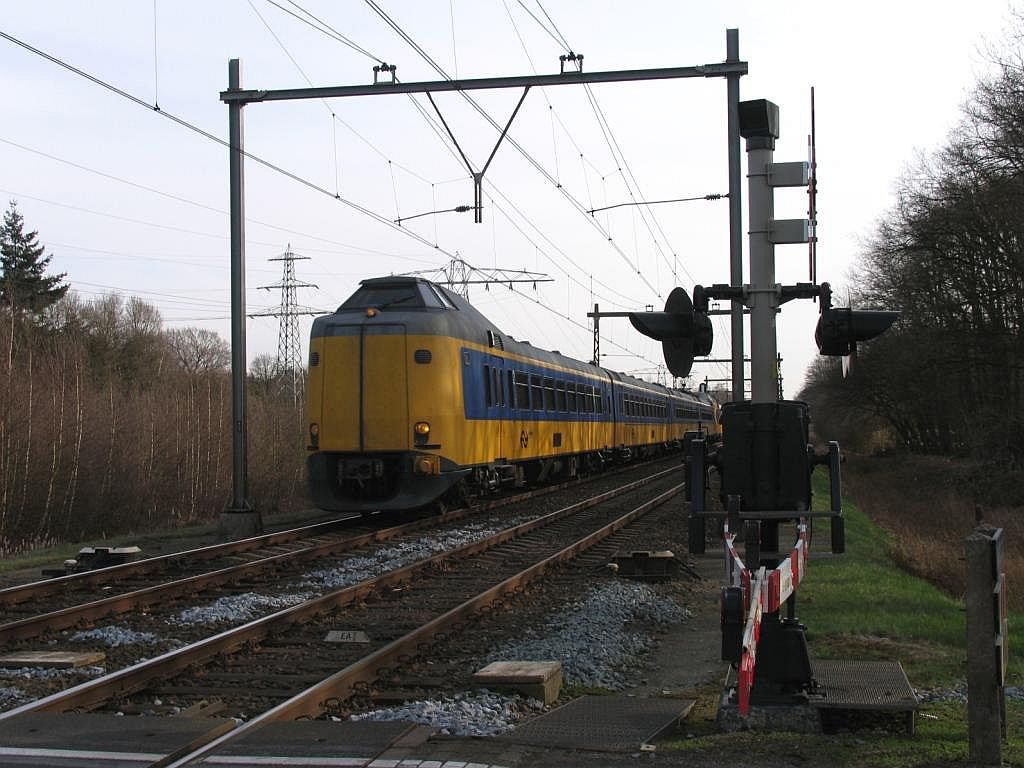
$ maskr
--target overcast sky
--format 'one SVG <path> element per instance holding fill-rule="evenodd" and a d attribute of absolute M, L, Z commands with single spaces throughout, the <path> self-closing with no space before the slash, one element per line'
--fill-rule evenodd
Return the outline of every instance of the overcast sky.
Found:
<path fill-rule="evenodd" d="M 281 262 L 267 262 L 292 245 L 299 279 L 320 287 L 298 292 L 301 305 L 332 310 L 366 277 L 443 267 L 455 255 L 478 267 L 545 272 L 554 282 L 471 290 L 471 300 L 504 331 L 537 345 L 589 360 L 593 344 L 586 314 L 596 302 L 607 312 L 662 305 L 672 286 L 729 282 L 726 200 L 618 208 L 591 216 L 584 210 L 628 201 L 694 197 L 727 192 L 724 79 L 595 85 L 558 87 L 531 90 L 508 134 L 522 149 L 503 143 L 486 174 L 482 225 L 466 213 L 443 213 L 388 227 L 393 219 L 473 203 L 468 172 L 447 138 L 412 103 L 435 115 L 425 97 L 385 96 L 251 105 L 245 109 L 246 150 L 308 182 L 302 183 L 248 160 L 246 167 L 248 312 L 260 312 L 280 304 L 280 291 L 258 289 L 281 281 Z M 1001 0 L 908 2 L 707 2 L 636 0 L 377 0 L 377 6 L 449 76 L 463 78 L 557 72 L 565 44 L 584 56 L 585 71 L 696 65 L 723 61 L 727 27 L 739 28 L 740 54 L 751 72 L 741 80 L 741 99 L 769 98 L 781 107 L 781 134 L 775 160 L 805 160 L 810 126 L 810 88 L 815 86 L 819 190 L 819 278 L 842 287 L 873 224 L 891 203 L 894 183 L 915 153 L 936 148 L 955 124 L 968 89 L 986 70 L 985 46 L 1002 42 L 1010 6 Z M 4 118 L 0 126 L 0 199 L 13 199 L 72 286 L 84 299 L 111 292 L 141 298 L 159 307 L 167 327 L 199 325 L 229 336 L 228 158 L 225 147 L 5 39 L 0 41 Z M 243 60 L 243 87 L 264 89 L 371 83 L 375 56 L 393 65 L 404 82 L 442 79 L 435 69 L 364 0 L 201 0 L 39 0 L 4 3 L 0 31 L 219 138 L 227 139 L 227 108 L 217 97 L 227 86 L 228 59 Z M 786 396 L 794 396 L 813 357 L 816 304 L 792 301 L 778 321 Z M 479 170 L 494 147 L 498 133 L 457 93 L 443 93 L 434 99 L 473 166 Z M 660 345 L 638 335 L 624 319 L 602 323 L 606 367 L 651 375 L 662 361 Z M 783 284 L 807 280 L 807 246 L 779 246 L 777 277 Z M 277 319 L 250 319 L 248 355 L 277 352 Z M 505 123 L 521 93 L 505 90 L 470 94 L 499 123 Z M 779 190 L 775 209 L 778 217 L 805 216 L 808 199 L 802 190 Z M 726 322 L 716 322 L 715 357 L 731 355 Z M 702 365 L 692 380 L 728 376 L 727 366 Z M 301 319 L 304 346 L 310 319 Z"/>

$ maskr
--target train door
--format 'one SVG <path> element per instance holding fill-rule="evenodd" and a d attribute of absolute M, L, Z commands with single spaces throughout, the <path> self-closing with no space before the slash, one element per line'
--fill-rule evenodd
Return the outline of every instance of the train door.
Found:
<path fill-rule="evenodd" d="M 354 452 L 360 450 L 361 435 L 360 426 L 360 384 L 361 328 L 356 325 L 328 324 L 323 327 L 323 335 L 311 341 L 310 391 L 310 421 L 320 424 L 320 450 L 335 452 Z"/>
<path fill-rule="evenodd" d="M 504 360 L 498 357 L 492 357 L 490 371 L 491 380 L 490 387 L 493 394 L 494 408 L 492 426 L 492 433 L 489 438 L 488 459 L 496 458 L 501 454 L 504 443 L 504 433 L 507 428 L 507 421 L 509 410 L 509 398 L 511 393 L 507 392 L 507 377 L 505 373 Z"/>
<path fill-rule="evenodd" d="M 363 326 L 361 339 L 360 428 L 362 451 L 400 451 L 409 450 L 412 437 L 408 416 L 408 394 L 406 332 L 404 324 L 375 324 Z"/>

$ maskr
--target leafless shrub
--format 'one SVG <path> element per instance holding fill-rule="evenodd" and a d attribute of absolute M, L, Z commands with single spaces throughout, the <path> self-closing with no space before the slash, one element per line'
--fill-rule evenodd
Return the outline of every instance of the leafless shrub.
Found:
<path fill-rule="evenodd" d="M 998 474 L 1007 470 L 972 462 L 941 457 L 904 455 L 886 458 L 850 456 L 844 468 L 845 490 L 872 519 L 893 534 L 891 554 L 901 567 L 926 579 L 954 597 L 961 597 L 965 589 L 964 540 L 977 524 L 977 519 L 1004 529 L 1006 538 L 1004 563 L 1009 583 L 1020 584 L 1024 577 L 1024 506 L 1019 500 L 1013 506 L 1000 502 Z M 1017 609 L 1024 609 L 1024 594 L 1010 589 L 1010 603 Z"/>
<path fill-rule="evenodd" d="M 9 554 L 45 542 L 78 540 L 214 520 L 229 503 L 231 490 L 231 385 L 226 369 L 225 343 L 213 334 L 193 328 L 164 335 L 154 310 L 135 300 L 124 303 L 107 299 L 83 304 L 73 297 L 49 315 L 63 325 L 35 332 L 29 344 L 15 337 L 0 373 L 0 552 Z M 301 418 L 293 399 L 256 391 L 249 396 L 250 497 L 260 510 L 290 509 L 305 502 L 302 482 L 303 450 Z M 0 329 L 9 341 L 11 332 L 0 315 Z"/>

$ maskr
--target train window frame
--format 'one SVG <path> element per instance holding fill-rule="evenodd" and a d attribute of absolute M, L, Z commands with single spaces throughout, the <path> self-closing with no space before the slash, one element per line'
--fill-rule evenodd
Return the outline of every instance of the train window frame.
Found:
<path fill-rule="evenodd" d="M 490 388 L 492 395 L 492 407 L 502 407 L 504 404 L 504 399 L 502 395 L 502 386 L 501 388 L 502 379 L 499 368 L 492 365 L 490 368 Z"/>
<path fill-rule="evenodd" d="M 513 410 L 516 406 L 516 392 L 514 384 L 514 379 L 513 370 L 509 369 L 507 372 L 508 392 L 508 404 Z"/>
<path fill-rule="evenodd" d="M 543 411 L 544 402 L 543 399 L 543 378 L 540 374 L 532 373 L 529 376 L 530 400 L 531 410 L 538 412 Z"/>
<path fill-rule="evenodd" d="M 443 308 L 457 310 L 457 308 L 453 302 L 445 295 L 443 289 L 431 283 L 426 283 L 422 285 L 427 285 L 429 289 L 439 300 Z"/>
<path fill-rule="evenodd" d="M 545 376 L 542 381 L 544 404 L 544 410 L 552 412 L 556 410 L 556 399 L 554 383 L 554 378 Z"/>
<path fill-rule="evenodd" d="M 516 408 L 523 410 L 530 410 L 530 396 L 529 375 L 524 371 L 515 371 Z"/>

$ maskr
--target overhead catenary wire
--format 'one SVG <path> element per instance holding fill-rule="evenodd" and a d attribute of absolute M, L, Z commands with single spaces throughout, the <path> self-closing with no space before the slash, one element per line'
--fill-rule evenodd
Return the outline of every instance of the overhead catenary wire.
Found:
<path fill-rule="evenodd" d="M 0 30 L 0 37 L 19 46 L 144 108 L 168 119 L 177 124 L 225 147 L 231 149 L 229 142 L 179 117 L 148 103 L 143 99 L 105 81 Z M 411 230 L 397 226 L 392 220 L 353 201 L 336 194 L 313 182 L 248 151 L 242 151 L 245 157 L 310 189 L 318 192 L 378 222 L 452 258 L 455 255 L 439 245 L 433 243 Z"/>
<path fill-rule="evenodd" d="M 692 283 L 696 281 L 684 265 L 678 265 L 678 257 L 657 217 L 648 207 L 658 201 L 645 202 L 637 200 L 637 193 L 642 198 L 639 184 L 612 129 L 607 117 L 590 85 L 584 84 L 587 96 L 613 159 L 620 164 L 619 171 L 625 170 L 623 177 L 627 191 L 635 204 L 641 207 L 642 218 L 651 236 L 652 240 L 677 281 L 679 268 Z M 566 51 L 571 51 L 572 48 L 540 1 L 536 0 L 537 5 L 551 26 L 553 32 L 528 9 L 522 0 L 518 0 L 520 4 L 538 24 L 542 29 L 563 46 Z M 673 253 L 673 261 L 669 262 L 645 215 L 649 214 L 665 243 Z M 723 338 L 731 355 L 731 337 L 724 333 Z M 708 195 L 701 199 L 713 200 L 728 196 Z M 637 191 L 635 195 L 630 185 L 630 180 Z M 616 206 L 605 206 L 602 210 L 607 210 Z"/>
<path fill-rule="evenodd" d="M 418 101 L 410 94 L 409 96 L 410 100 L 433 131 L 443 146 L 457 163 L 459 163 L 459 157 L 449 141 L 445 138 L 445 134 L 437 125 L 434 116 L 427 111 L 419 101 Z M 598 281 L 596 281 L 601 287 L 620 296 L 621 299 L 625 301 L 624 305 L 606 298 L 604 297 L 598 297 L 607 303 L 622 307 L 631 306 L 636 306 L 636 302 L 631 300 L 608 286 Z M 390 162 L 390 158 L 378 149 L 370 142 L 363 137 L 350 126 L 346 124 L 338 118 L 336 118 L 344 124 L 365 142 L 369 146 L 382 157 Z M 337 39 L 335 35 L 327 33 L 327 30 L 333 30 L 333 28 L 328 24 L 322 20 L 317 19 L 318 23 L 323 26 L 310 25 L 326 34 L 330 39 Z M 559 251 L 577 270 L 582 275 L 587 275 L 586 271 L 581 267 L 570 259 L 567 255 L 559 249 Z M 563 268 L 562 270 L 568 278 L 582 287 L 586 287 L 567 270 Z M 535 230 L 554 247 L 556 247 L 550 240 L 550 239 L 534 226 Z M 544 252 L 547 259 L 557 266 L 557 263 L 551 255 Z M 529 218 L 522 211 L 518 211 L 525 221 L 529 222 Z M 511 201 L 499 191 L 498 192 L 505 200 L 507 204 L 511 205 Z M 564 131 L 568 134 L 568 132 L 560 118 L 558 118 L 558 121 Z M 372 60 L 379 61 L 380 59 L 371 54 L 367 54 Z M 573 138 L 569 135 L 570 140 L 578 149 L 578 145 Z M 492 182 L 488 178 L 487 181 L 488 185 L 496 190 Z M 532 243 L 536 247 L 538 246 L 533 240 L 527 237 L 528 241 Z M 453 179 L 450 181 L 456 181 L 469 177 L 458 177 L 460 178 Z M 521 234 L 526 237 L 525 232 L 517 226 Z M 435 68 L 441 72 L 443 76 L 448 77 L 444 74 L 443 69 Z M 300 9 L 302 8 L 293 2 L 292 5 Z M 505 215 L 511 221 L 510 217 L 508 216 L 507 212 L 502 211 Z M 278 7 L 277 4 L 272 2 L 272 0 L 268 0 L 274 5 Z M 436 236 L 436 219 L 435 221 L 435 238 Z M 529 57 L 528 50 L 526 55 Z M 546 94 L 544 99 L 547 99 Z M 477 107 L 478 111 L 481 108 Z M 438 182 L 441 183 L 448 183 L 446 182 Z M 533 226 L 531 221 L 530 224 Z"/>
<path fill-rule="evenodd" d="M 196 126 L 184 119 L 160 109 L 125 91 L 26 44 L 1 31 L 0 36 L 67 69 L 72 72 L 135 103 L 159 114 L 223 146 L 228 147 L 228 142 Z M 321 193 L 334 198 L 346 205 L 386 225 L 391 225 L 386 218 L 353 202 L 340 197 L 337 192 L 333 193 L 316 184 L 249 152 L 244 154 L 254 161 L 284 175 L 289 178 Z M 403 229 L 406 236 L 412 236 L 424 245 L 434 248 L 434 244 L 421 237 Z M 536 163 L 530 155 L 520 148 L 526 157 Z M 437 249 L 451 256 L 445 249 L 437 247 Z M 545 170 L 537 164 L 540 170 Z"/>
<path fill-rule="evenodd" d="M 502 198 L 509 207 L 516 211 L 529 226 L 554 249 L 582 275 L 587 275 L 587 271 L 560 248 L 543 232 L 533 223 L 531 219 L 508 198 L 490 179 L 485 177 L 484 184 Z M 458 161 L 459 157 L 450 142 L 446 141 L 442 129 L 434 122 L 436 118 L 418 101 L 412 100 L 420 113 L 432 129 L 444 148 Z M 524 238 L 565 274 L 568 279 L 583 285 L 571 272 L 563 267 L 549 254 L 538 246 L 535 240 L 526 235 L 524 230 L 517 228 Z M 595 280 L 595 283 L 605 290 L 618 296 L 627 303 L 621 306 L 638 306 L 636 302 L 602 281 Z M 511 219 L 507 212 L 497 207 L 510 221 Z M 614 303 L 610 299 L 607 303 Z M 602 300 L 607 300 L 602 296 Z"/>
<path fill-rule="evenodd" d="M 599 232 L 614 251 L 629 265 L 629 257 L 596 220 L 591 217 L 586 217 L 586 207 L 562 185 L 558 184 L 557 179 L 522 146 L 509 135 L 504 139 L 512 146 L 546 179 L 567 199 L 576 210 L 587 218 L 589 224 Z M 364 1 L 415 51 L 437 72 L 446 80 L 452 80 L 451 76 L 383 10 L 375 0 Z M 464 91 L 459 91 L 460 95 L 488 122 L 497 130 L 501 131 L 502 127 L 477 101 Z M 652 291 L 660 297 L 660 291 L 641 273 L 636 276 Z"/>
<path fill-rule="evenodd" d="M 613 159 L 630 177 L 623 176 L 627 191 L 636 203 L 637 198 L 629 184 L 630 180 L 639 194 L 640 187 L 612 130 L 609 122 L 590 85 L 585 84 L 585 91 Z M 573 50 L 566 38 L 561 32 L 550 15 L 538 0 L 537 5 L 552 28 L 550 29 L 526 6 L 523 0 L 519 0 L 519 4 L 537 23 L 546 32 L 567 51 Z M 647 218 L 642 209 L 642 217 L 654 244 L 674 276 L 678 279 L 678 261 L 669 262 Z M 675 258 L 675 251 L 656 216 L 648 210 L 654 223 Z M 692 281 L 692 275 L 683 267 L 684 274 Z"/>
<path fill-rule="evenodd" d="M 296 8 L 302 13 L 309 17 L 310 21 L 289 10 L 273 0 L 267 0 L 268 3 L 308 25 L 327 35 L 379 64 L 383 64 L 384 60 L 371 53 L 348 38 L 304 8 L 289 0 L 289 4 Z"/>
<path fill-rule="evenodd" d="M 225 209 L 207 204 L 153 187 L 70 160 L 29 146 L 0 137 L 0 142 L 15 148 L 94 175 L 200 209 L 226 216 L 230 213 Z M 282 232 L 363 252 L 376 253 L 383 255 L 394 255 L 389 252 L 381 251 L 316 235 L 270 223 L 263 220 L 246 216 L 246 222 Z M 41 198 L 35 198 L 42 202 L 52 202 Z M 258 242 L 250 240 L 246 242 Z M 105 215 L 96 211 L 100 215 Z"/>

